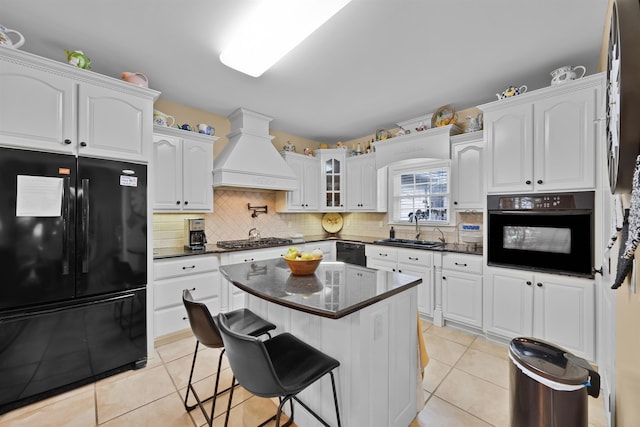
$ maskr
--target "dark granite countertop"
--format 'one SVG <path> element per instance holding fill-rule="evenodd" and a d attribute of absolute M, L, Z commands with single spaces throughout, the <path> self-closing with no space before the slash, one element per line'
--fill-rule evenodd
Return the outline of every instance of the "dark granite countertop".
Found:
<path fill-rule="evenodd" d="M 153 255 L 154 259 L 161 259 L 204 254 L 215 254 L 240 251 L 264 249 L 270 247 L 282 246 L 284 245 L 265 246 L 254 248 L 232 249 L 221 248 L 214 244 L 208 244 L 204 250 L 200 250 L 194 251 L 183 247 L 171 248 L 158 248 L 153 250 Z M 323 235 L 311 235 L 305 237 L 304 243 L 310 243 L 319 241 L 334 240 L 365 243 L 366 244 L 375 244 L 384 245 L 386 244 L 378 241 L 382 238 L 368 236 L 346 235 L 329 236 Z M 443 246 L 423 250 L 439 251 L 470 254 L 477 255 L 482 255 L 482 246 L 478 245 L 459 243 L 447 243 Z M 283 246 L 295 245 L 300 243 L 294 243 Z M 398 247 L 396 244 L 392 246 Z M 407 247 L 414 249 L 414 247 Z"/>
<path fill-rule="evenodd" d="M 269 260 L 226 265 L 220 268 L 222 275 L 240 289 L 259 298 L 293 309 L 329 318 L 338 319 L 380 301 L 418 285 L 422 282 L 421 278 L 398 273 L 382 271 L 340 262 L 322 261 L 313 275 L 303 276 L 295 276 L 291 274 L 288 265 L 284 259 L 271 259 Z M 347 283 L 349 269 L 356 269 L 365 276 L 365 280 Z"/>

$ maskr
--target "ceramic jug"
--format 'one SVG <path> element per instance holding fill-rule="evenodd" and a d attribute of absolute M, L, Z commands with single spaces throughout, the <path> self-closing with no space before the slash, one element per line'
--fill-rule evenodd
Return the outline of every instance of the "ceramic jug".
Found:
<path fill-rule="evenodd" d="M 565 83 L 565 82 L 582 78 L 586 73 L 586 68 L 583 66 L 564 66 L 556 69 L 550 73 L 552 77 L 551 85 L 555 85 Z M 582 72 L 578 78 L 577 76 L 576 70 L 582 70 Z"/>
<path fill-rule="evenodd" d="M 148 83 L 149 83 L 148 79 L 144 74 L 135 72 L 124 72 L 120 75 L 122 79 L 128 82 L 148 89 Z"/>
<path fill-rule="evenodd" d="M 210 125 L 201 123 L 196 125 L 196 128 L 199 133 L 207 135 L 212 135 L 215 133 L 215 129 L 211 126 Z"/>
<path fill-rule="evenodd" d="M 174 117 L 166 114 L 158 110 L 154 110 L 153 115 L 153 120 L 155 125 L 164 126 L 172 126 L 175 122 L 175 121 Z M 169 118 L 171 122 L 169 125 Z"/>
<path fill-rule="evenodd" d="M 15 30 L 8 29 L 0 24 L 0 46 L 3 46 L 15 49 L 17 49 L 23 45 L 25 41 L 24 36 L 19 32 Z M 7 34 L 12 33 L 18 36 L 18 41 L 14 42 L 11 39 Z"/>

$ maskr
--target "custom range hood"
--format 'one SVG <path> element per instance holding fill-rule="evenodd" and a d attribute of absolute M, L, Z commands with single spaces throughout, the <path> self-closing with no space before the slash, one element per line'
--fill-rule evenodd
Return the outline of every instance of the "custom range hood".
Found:
<path fill-rule="evenodd" d="M 215 160 L 213 172 L 213 184 L 214 188 L 277 190 L 295 190 L 297 186 L 297 177 L 270 141 L 274 138 L 269 133 L 269 123 L 273 118 L 240 107 L 228 116 L 231 126 L 231 132 L 227 135 L 228 143 Z"/>

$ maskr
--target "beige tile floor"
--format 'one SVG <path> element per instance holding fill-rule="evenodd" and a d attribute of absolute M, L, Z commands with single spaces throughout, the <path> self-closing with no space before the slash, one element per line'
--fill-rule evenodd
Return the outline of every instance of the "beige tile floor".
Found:
<path fill-rule="evenodd" d="M 195 342 L 192 337 L 159 347 L 150 355 L 147 367 L 137 371 L 128 371 L 83 387 L 13 411 L 0 416 L 0 425 L 6 427 L 31 426 L 154 426 L 188 427 L 205 425 L 205 420 L 198 408 L 187 414 L 182 403 L 187 383 Z M 509 364 L 506 347 L 448 327 L 442 328 L 423 321 L 422 326 L 430 361 L 426 369 L 423 383 L 425 404 L 410 427 L 485 426 L 509 426 Z M 234 391 L 234 404 L 229 420 L 232 426 L 256 426 L 276 412 L 274 400 L 256 397 L 241 389 Z M 217 365 L 218 351 L 201 347 L 194 376 L 201 395 L 212 393 L 215 378 L 213 371 Z M 589 427 L 607 427 L 602 399 L 589 398 Z M 223 426 L 228 393 L 217 400 L 215 426 Z M 229 386 L 232 374 L 225 361 L 222 372 L 221 386 Z"/>

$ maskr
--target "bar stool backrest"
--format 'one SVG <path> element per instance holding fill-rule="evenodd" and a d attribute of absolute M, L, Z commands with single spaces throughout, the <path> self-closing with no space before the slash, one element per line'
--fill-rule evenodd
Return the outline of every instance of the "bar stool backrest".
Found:
<path fill-rule="evenodd" d="M 257 338 L 235 332 L 229 329 L 227 317 L 221 312 L 217 317 L 219 330 L 221 334 L 229 363 L 234 374 L 240 385 L 253 394 L 262 397 L 273 397 L 287 394 L 276 373 L 268 353 L 263 342 Z"/>
<path fill-rule="evenodd" d="M 192 331 L 197 340 L 204 345 L 211 348 L 219 348 L 223 347 L 223 342 L 219 331 L 213 319 L 209 310 L 205 304 L 194 301 L 192 295 L 186 288 L 183 292 L 183 302 L 186 309 Z"/>

